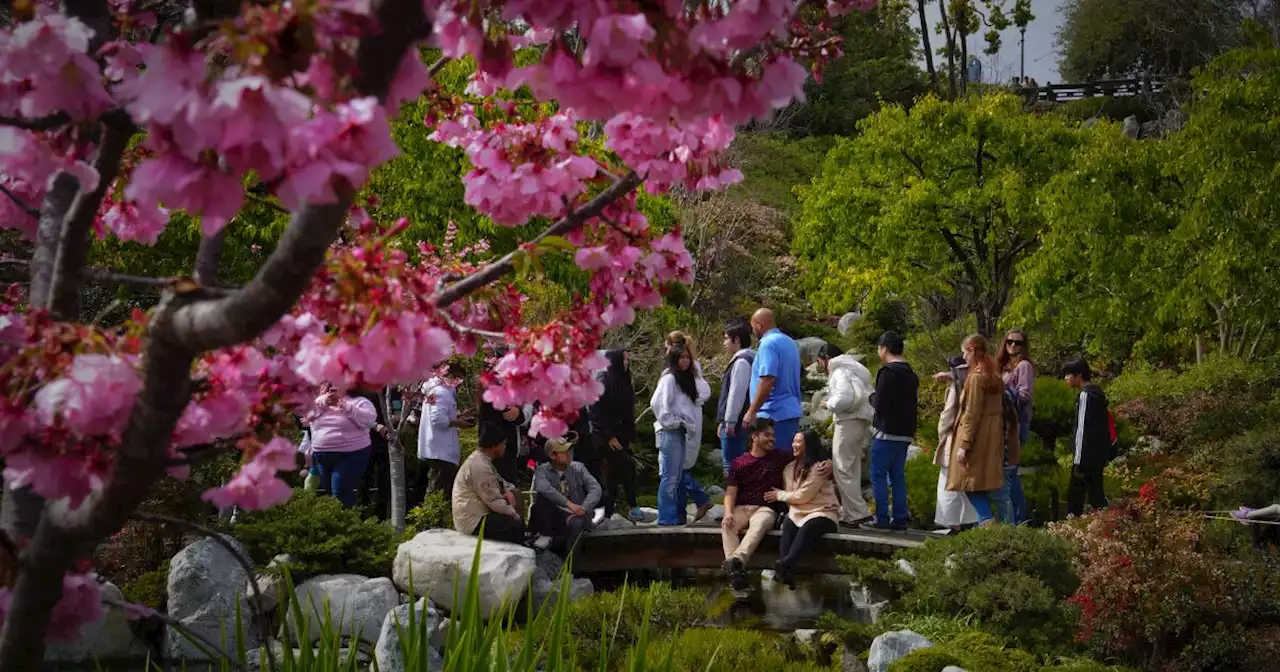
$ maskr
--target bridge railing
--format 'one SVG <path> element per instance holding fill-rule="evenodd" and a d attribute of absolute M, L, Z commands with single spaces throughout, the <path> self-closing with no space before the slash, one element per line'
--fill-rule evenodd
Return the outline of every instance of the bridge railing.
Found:
<path fill-rule="evenodd" d="M 1098 96 L 1117 97 L 1124 97 L 1140 95 L 1148 95 L 1162 91 L 1169 82 L 1169 77 L 1149 77 L 1138 79 L 1102 80 L 1090 82 L 1063 84 L 1050 84 L 1034 87 L 1017 87 L 1016 91 L 1031 100 L 1051 102 L 1065 102 Z"/>

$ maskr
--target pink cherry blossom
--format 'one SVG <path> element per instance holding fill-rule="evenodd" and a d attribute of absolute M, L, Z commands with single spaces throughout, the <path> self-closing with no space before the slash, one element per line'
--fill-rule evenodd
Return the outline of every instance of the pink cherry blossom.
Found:
<path fill-rule="evenodd" d="M 25 82 L 29 87 L 17 103 L 17 113 L 28 118 L 38 118 L 63 111 L 77 119 L 90 119 L 106 109 L 114 102 L 101 83 L 99 68 L 87 52 L 93 30 L 76 18 L 57 13 L 45 13 L 30 21 L 18 23 L 7 38 L 0 41 L 0 83 Z"/>
<path fill-rule="evenodd" d="M 60 424 L 78 436 L 85 437 L 118 433 L 123 429 L 141 386 L 141 381 L 133 365 L 114 355 L 84 354 L 75 358 L 67 375 L 47 383 L 36 392 L 33 402 L 33 411 L 40 426 L 49 427 Z"/>
<path fill-rule="evenodd" d="M 56 642 L 68 642 L 76 640 L 84 626 L 102 619 L 106 613 L 101 598 L 101 586 L 95 573 L 67 573 L 63 578 L 61 597 L 53 608 L 47 632 L 48 640 Z M 12 594 L 9 588 L 0 588 L 0 625 L 6 620 L 12 604 Z"/>
<path fill-rule="evenodd" d="M 224 485 L 204 493 L 201 498 L 220 508 L 226 508 L 235 505 L 247 510 L 261 510 L 280 505 L 290 498 L 292 491 L 290 487 L 276 476 L 277 472 L 293 470 L 297 465 L 296 446 L 287 439 L 276 437 L 260 448 L 251 460 L 242 466 L 239 472 Z"/>
<path fill-rule="evenodd" d="M 203 230 L 211 235 L 221 230 L 239 211 L 243 203 L 243 190 L 239 177 L 225 172 L 212 165 L 196 163 L 176 154 L 165 154 L 159 157 L 145 160 L 135 169 L 132 180 L 124 191 L 125 198 L 148 206 L 162 204 L 172 209 L 181 209 L 200 217 Z"/>

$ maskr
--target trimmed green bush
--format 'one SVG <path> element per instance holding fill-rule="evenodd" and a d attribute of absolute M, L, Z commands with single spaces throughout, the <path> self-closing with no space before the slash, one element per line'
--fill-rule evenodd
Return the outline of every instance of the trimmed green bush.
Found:
<path fill-rule="evenodd" d="M 170 567 L 169 561 L 165 561 L 159 568 L 143 574 L 132 581 L 120 587 L 122 593 L 125 600 L 132 603 L 139 604 L 158 610 L 164 610 L 167 603 L 167 580 Z"/>
<path fill-rule="evenodd" d="M 407 512 L 406 520 L 407 528 L 415 533 L 431 529 L 453 529 L 451 503 L 444 493 L 439 491 L 428 493 L 421 504 Z"/>
<path fill-rule="evenodd" d="M 961 666 L 963 661 L 946 649 L 937 646 L 914 651 L 891 664 L 888 669 L 889 672 L 939 672 L 949 666 Z"/>
<path fill-rule="evenodd" d="M 244 514 L 235 526 L 225 530 L 244 544 L 251 557 L 258 563 L 266 563 L 279 553 L 288 553 L 297 559 L 290 568 L 296 578 L 326 573 L 351 573 L 374 577 L 390 575 L 397 545 L 404 538 L 386 524 L 374 518 L 361 519 L 358 510 L 343 508 L 338 499 L 296 489 L 292 498 L 284 505 L 268 510 Z"/>

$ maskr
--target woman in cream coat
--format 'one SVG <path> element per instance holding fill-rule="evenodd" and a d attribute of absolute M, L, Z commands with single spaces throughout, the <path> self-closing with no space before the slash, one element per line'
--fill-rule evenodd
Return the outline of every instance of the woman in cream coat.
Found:
<path fill-rule="evenodd" d="M 960 392 L 966 378 L 968 367 L 962 356 L 955 356 L 950 360 L 951 374 L 948 384 L 944 406 L 938 425 L 939 443 L 934 456 L 934 462 L 940 469 L 937 487 L 937 502 L 935 512 L 935 523 L 955 531 L 966 525 L 976 524 L 978 520 L 977 513 L 964 493 L 947 490 L 947 483 L 949 472 L 951 447 L 959 405 Z"/>

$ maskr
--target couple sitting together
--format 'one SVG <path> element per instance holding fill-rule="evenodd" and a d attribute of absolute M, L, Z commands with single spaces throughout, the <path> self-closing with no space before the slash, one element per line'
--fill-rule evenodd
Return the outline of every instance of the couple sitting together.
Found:
<path fill-rule="evenodd" d="M 521 510 L 517 506 L 519 495 L 518 489 L 499 474 L 494 462 L 502 460 L 507 447 L 504 437 L 481 426 L 480 447 L 466 459 L 459 470 L 453 486 L 452 511 L 455 529 L 465 534 L 479 536 L 483 533 L 484 539 L 522 544 L 526 542 L 526 528 Z M 538 466 L 534 475 L 534 500 L 529 516 L 528 531 L 551 540 L 551 544 L 568 559 L 582 534 L 591 528 L 593 511 L 601 500 L 602 487 L 582 463 L 573 461 L 571 448 L 574 437 L 546 441 L 548 461 Z"/>
<path fill-rule="evenodd" d="M 768 419 L 758 419 L 751 427 L 749 452 L 736 458 L 730 465 L 724 502 L 725 513 L 722 522 L 722 540 L 725 557 L 724 569 L 734 590 L 745 590 L 748 585 L 746 566 L 764 536 L 774 528 L 779 516 L 783 516 L 779 558 L 775 564 L 775 580 L 794 589 L 793 569 L 798 560 L 823 535 L 836 532 L 841 510 L 832 475 L 830 456 L 817 433 L 811 430 L 795 434 L 790 451 L 775 449 L 775 430 Z"/>

